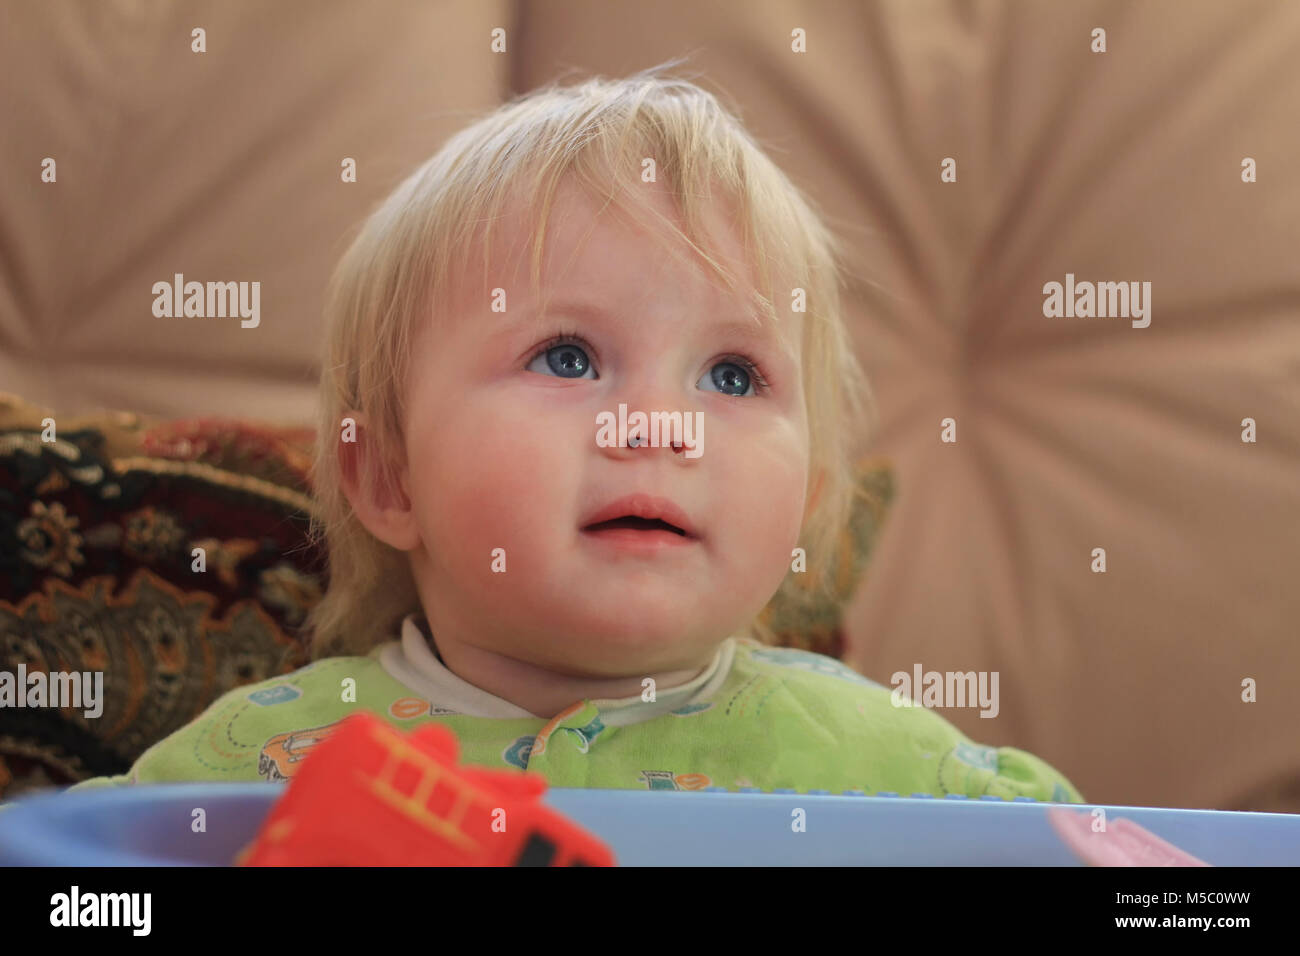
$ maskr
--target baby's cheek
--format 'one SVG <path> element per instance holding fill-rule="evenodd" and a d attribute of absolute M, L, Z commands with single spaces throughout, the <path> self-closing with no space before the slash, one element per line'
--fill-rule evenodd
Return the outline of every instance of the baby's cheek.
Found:
<path fill-rule="evenodd" d="M 793 542 L 797 539 L 802 520 L 808 463 L 806 453 L 800 443 L 785 428 L 774 428 L 749 444 L 733 465 L 722 470 L 729 478 L 731 493 L 747 514 L 754 531 L 773 542 Z"/>
<path fill-rule="evenodd" d="M 804 470 L 796 454 L 790 458 L 771 456 L 754 470 L 756 480 L 747 481 L 746 493 L 734 501 L 740 513 L 735 518 L 738 527 L 744 528 L 748 540 L 743 552 L 749 565 L 747 571 L 761 590 L 770 583 L 773 588 L 777 587 L 789 569 L 793 549 L 797 546 L 802 524 L 805 482 Z"/>
<path fill-rule="evenodd" d="M 558 535 L 565 518 L 555 494 L 556 464 L 546 458 L 548 446 L 539 435 L 517 435 L 500 429 L 493 435 L 478 434 L 476 442 L 464 444 L 473 452 L 444 462 L 444 476 L 436 480 L 442 499 L 438 508 L 446 528 L 452 531 L 451 547 L 457 547 L 469 557 L 482 557 L 486 565 L 494 548 L 504 549 L 511 571 L 524 569 L 527 554 L 544 544 L 548 536 Z"/>

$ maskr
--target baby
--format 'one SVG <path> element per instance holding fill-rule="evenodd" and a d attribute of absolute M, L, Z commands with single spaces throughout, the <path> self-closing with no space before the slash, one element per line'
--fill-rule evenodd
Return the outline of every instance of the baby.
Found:
<path fill-rule="evenodd" d="M 464 762 L 540 772 L 556 787 L 897 792 L 1082 802 L 1081 794 L 1055 769 L 1022 750 L 977 746 L 930 709 L 897 706 L 892 693 L 829 657 L 776 647 L 755 618 L 782 588 L 791 600 L 828 591 L 828 558 L 848 516 L 853 480 L 848 439 L 865 431 L 866 386 L 843 325 L 838 297 L 840 249 L 810 204 L 708 92 L 654 69 L 624 80 L 543 89 L 508 104 L 456 135 L 371 215 L 331 280 L 315 482 L 331 582 L 312 619 L 314 663 L 290 675 L 229 691 L 193 722 L 150 748 L 127 775 L 79 784 L 285 780 L 346 715 L 365 708 L 404 731 L 437 720 L 456 733 Z"/>

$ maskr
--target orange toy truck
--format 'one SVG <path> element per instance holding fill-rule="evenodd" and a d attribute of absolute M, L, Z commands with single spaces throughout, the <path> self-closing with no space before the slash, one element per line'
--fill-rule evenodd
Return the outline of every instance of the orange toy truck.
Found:
<path fill-rule="evenodd" d="M 298 865 L 613 866 L 614 855 L 602 842 L 541 802 L 547 783 L 540 774 L 458 765 L 458 744 L 451 730 L 431 723 L 406 736 L 369 713 L 351 714 L 311 748 L 252 842 L 237 856 L 236 865 L 257 866 Z"/>

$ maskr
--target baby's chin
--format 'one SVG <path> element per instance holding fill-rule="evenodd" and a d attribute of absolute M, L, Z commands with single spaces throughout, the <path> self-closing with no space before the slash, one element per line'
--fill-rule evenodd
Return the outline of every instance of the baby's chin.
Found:
<path fill-rule="evenodd" d="M 577 677 L 594 678 L 617 678 L 647 675 L 652 672 L 702 666 L 699 659 L 711 656 L 731 633 L 725 625 L 704 626 L 697 620 L 690 626 L 678 621 L 644 620 L 638 624 L 627 618 L 620 620 L 585 619 L 579 615 L 568 618 L 565 629 L 556 630 L 537 642 L 550 650 L 536 661 L 551 670 Z"/>
<path fill-rule="evenodd" d="M 562 626 L 590 641 L 597 641 L 615 646 L 655 647 L 700 638 L 717 632 L 718 639 L 725 638 L 731 619 L 739 615 L 740 609 L 732 606 L 725 596 L 696 588 L 690 590 L 667 588 L 656 591 L 631 589 L 602 594 L 570 595 L 570 599 L 558 601 L 554 604 L 555 621 L 565 621 Z"/>

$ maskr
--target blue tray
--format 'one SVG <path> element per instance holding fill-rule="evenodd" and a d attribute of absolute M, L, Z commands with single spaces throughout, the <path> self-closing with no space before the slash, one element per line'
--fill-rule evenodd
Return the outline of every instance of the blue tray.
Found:
<path fill-rule="evenodd" d="M 1053 829 L 1046 815 L 1051 804 L 1021 801 L 745 793 L 551 789 L 544 801 L 606 841 L 621 865 L 1082 865 Z M 252 838 L 283 789 L 269 784 L 195 784 L 156 785 L 39 795 L 19 800 L 0 810 L 0 865 L 118 866 L 227 865 Z M 1106 806 L 1107 820 L 1127 819 L 1211 865 L 1300 866 L 1300 815 Z M 798 806 L 806 812 L 806 833 L 791 832 L 792 810 Z M 190 827 L 196 806 L 206 811 L 206 832 L 194 833 Z"/>

